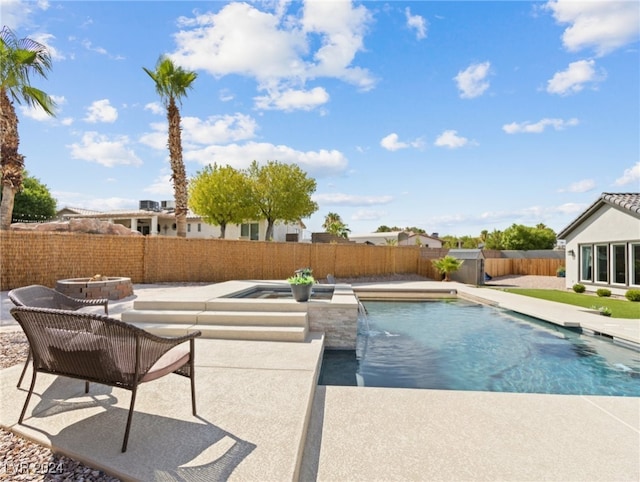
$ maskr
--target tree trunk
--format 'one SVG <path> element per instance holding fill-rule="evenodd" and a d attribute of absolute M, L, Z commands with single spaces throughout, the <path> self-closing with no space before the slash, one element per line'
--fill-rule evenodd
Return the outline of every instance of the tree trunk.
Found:
<path fill-rule="evenodd" d="M 7 94 L 6 90 L 0 91 L 0 166 L 2 190 L 2 200 L 0 206 L 0 230 L 8 230 L 11 224 L 15 194 L 21 189 L 23 176 L 24 164 L 24 157 L 18 153 L 19 144 L 18 125 L 18 119 L 14 107 Z"/>
<path fill-rule="evenodd" d="M 273 237 L 274 224 L 272 220 L 266 220 L 268 221 L 265 236 L 265 241 L 270 241 L 274 238 Z"/>
<path fill-rule="evenodd" d="M 170 163 L 172 171 L 172 178 L 174 190 L 175 205 L 175 213 L 178 237 L 186 237 L 186 219 L 188 208 L 188 195 L 186 174 L 182 156 L 180 117 L 180 113 L 173 98 L 171 98 L 168 107 L 169 141 Z"/>

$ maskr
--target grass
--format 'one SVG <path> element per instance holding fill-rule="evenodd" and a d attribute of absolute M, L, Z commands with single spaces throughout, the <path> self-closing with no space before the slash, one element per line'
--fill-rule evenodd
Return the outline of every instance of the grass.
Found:
<path fill-rule="evenodd" d="M 581 294 L 573 292 L 556 290 L 540 289 L 505 288 L 504 291 L 511 293 L 557 302 L 584 307 L 589 309 L 593 307 L 608 307 L 612 312 L 612 317 L 616 318 L 631 319 L 636 319 L 640 318 L 640 303 L 636 302 L 631 302 L 625 299 L 619 299 L 604 297 L 598 297 L 594 295 L 583 293 Z"/>

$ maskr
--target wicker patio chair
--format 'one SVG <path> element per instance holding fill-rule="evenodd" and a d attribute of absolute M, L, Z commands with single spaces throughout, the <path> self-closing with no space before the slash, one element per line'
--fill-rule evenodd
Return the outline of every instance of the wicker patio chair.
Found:
<path fill-rule="evenodd" d="M 55 290 L 42 285 L 30 285 L 11 290 L 8 294 L 9 299 L 17 306 L 26 306 L 57 309 L 72 310 L 78 310 L 84 307 L 98 306 L 103 305 L 105 313 L 108 315 L 108 304 L 109 300 L 105 298 L 95 299 L 76 299 L 63 294 Z M 20 387 L 28 366 L 31 359 L 31 351 L 29 351 L 28 356 L 16 387 Z"/>
<path fill-rule="evenodd" d="M 89 381 L 132 391 L 129 411 L 122 448 L 122 452 L 126 451 L 138 385 L 160 378 L 170 373 L 175 373 L 190 378 L 191 386 L 192 412 L 196 416 L 194 368 L 194 339 L 202 334 L 198 331 L 179 337 L 160 337 L 132 325 L 103 315 L 84 312 L 28 307 L 13 307 L 10 312 L 24 330 L 31 348 L 33 364 L 33 374 L 31 384 L 18 423 L 22 423 L 35 385 L 36 377 L 39 372 L 85 380 L 85 393 L 89 392 Z"/>

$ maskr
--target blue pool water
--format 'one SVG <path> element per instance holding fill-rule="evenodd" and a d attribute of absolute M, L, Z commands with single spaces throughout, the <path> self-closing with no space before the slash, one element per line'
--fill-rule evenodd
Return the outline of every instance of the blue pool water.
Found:
<path fill-rule="evenodd" d="M 502 392 L 640 396 L 640 352 L 616 345 L 609 340 L 586 335 L 522 315 L 460 300 L 450 301 L 410 302 L 365 302 L 367 320 L 360 321 L 356 352 L 325 352 L 319 384 L 487 391 Z"/>

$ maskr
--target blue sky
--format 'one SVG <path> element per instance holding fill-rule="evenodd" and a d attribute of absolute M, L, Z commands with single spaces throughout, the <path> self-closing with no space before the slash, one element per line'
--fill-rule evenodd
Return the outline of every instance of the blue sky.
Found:
<path fill-rule="evenodd" d="M 47 185 L 61 208 L 65 206 L 102 210 L 136 209 L 140 200 L 172 200 L 165 112 L 143 67 L 153 69 L 161 53 L 199 76 L 181 107 L 185 166 L 190 177 L 210 162 L 244 168 L 253 160 L 296 163 L 317 181 L 318 212 L 304 221 L 310 232 L 319 230 L 327 213 L 338 213 L 354 235 L 375 231 L 378 226 L 417 226 L 431 233 L 477 236 L 482 230 L 502 230 L 514 223 L 533 226 L 541 222 L 559 232 L 604 192 L 637 192 L 640 188 L 640 55 L 640 7 L 638 1 L 374 1 L 254 1 L 242 2 L 174 1 L 37 1 L 0 0 L 0 18 L 20 37 L 29 37 L 49 46 L 54 66 L 47 80 L 34 79 L 33 84 L 51 94 L 58 104 L 57 116 L 49 119 L 40 111 L 18 106 L 20 146 L 28 171 Z"/>

